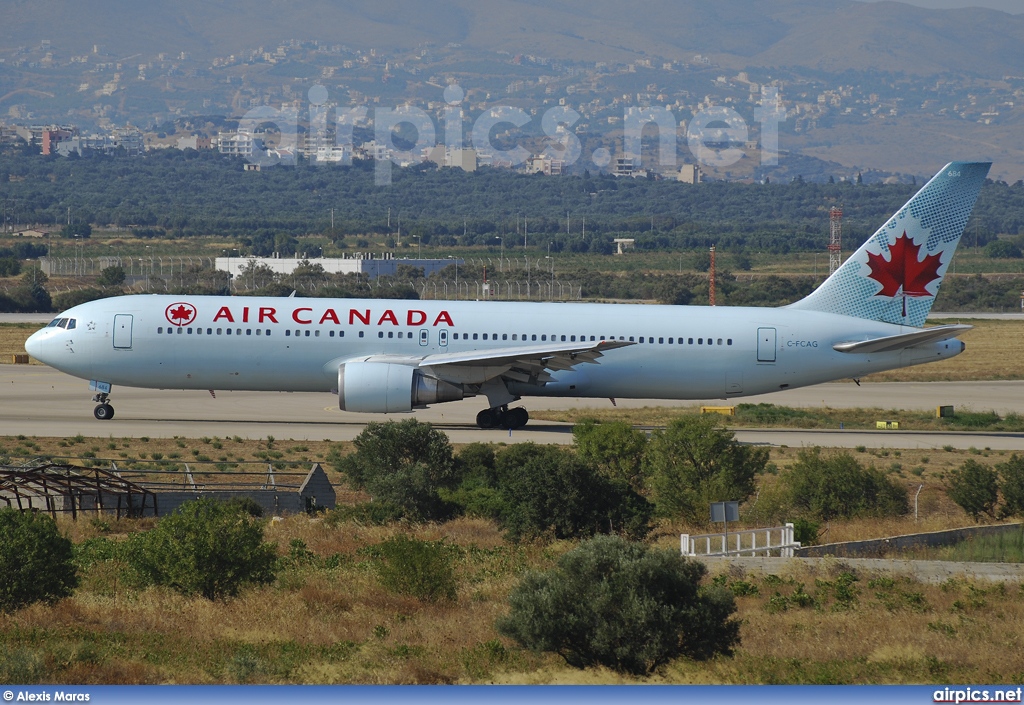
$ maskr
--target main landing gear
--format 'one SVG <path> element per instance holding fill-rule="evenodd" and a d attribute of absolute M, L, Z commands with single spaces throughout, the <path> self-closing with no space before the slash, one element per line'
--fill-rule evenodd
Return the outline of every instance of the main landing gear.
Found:
<path fill-rule="evenodd" d="M 479 428 L 484 429 L 502 428 L 512 430 L 524 427 L 529 420 L 529 415 L 526 409 L 521 407 L 509 409 L 507 405 L 483 410 L 476 416 L 476 422 Z"/>
<path fill-rule="evenodd" d="M 111 420 L 114 416 L 114 409 L 108 402 L 108 393 L 100 393 L 93 396 L 93 401 L 99 403 L 94 410 L 94 415 L 97 420 Z"/>

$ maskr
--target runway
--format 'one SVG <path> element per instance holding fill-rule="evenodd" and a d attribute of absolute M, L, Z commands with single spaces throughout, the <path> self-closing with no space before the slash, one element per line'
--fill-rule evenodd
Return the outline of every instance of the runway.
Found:
<path fill-rule="evenodd" d="M 207 391 L 155 390 L 115 387 L 111 399 L 117 413 L 112 421 L 98 421 L 92 416 L 93 404 L 87 382 L 42 366 L 0 365 L 0 435 L 116 437 L 233 436 L 256 439 L 271 435 L 278 439 L 350 441 L 370 422 L 413 417 L 444 429 L 454 443 L 483 442 L 526 442 L 569 444 L 572 440 L 570 424 L 532 420 L 526 428 L 514 432 L 476 429 L 475 417 L 483 402 L 473 399 L 439 405 L 409 414 L 376 415 L 341 412 L 333 395 L 271 392 L 219 392 L 213 399 Z M 795 407 L 827 406 L 833 408 L 878 407 L 892 412 L 888 415 L 898 420 L 898 410 L 929 410 L 943 404 L 963 409 L 1024 414 L 1024 381 L 988 382 L 865 383 L 858 387 L 851 383 L 834 383 L 735 400 L 752 403 L 764 402 Z M 756 444 L 804 446 L 915 448 L 970 447 L 1024 451 L 1024 434 L 768 429 L 737 430 L 737 439 Z M 608 399 L 559 399 L 529 398 L 521 403 L 529 409 L 608 408 Z M 720 399 L 701 401 L 618 400 L 619 407 L 692 406 L 703 403 L 722 404 Z"/>

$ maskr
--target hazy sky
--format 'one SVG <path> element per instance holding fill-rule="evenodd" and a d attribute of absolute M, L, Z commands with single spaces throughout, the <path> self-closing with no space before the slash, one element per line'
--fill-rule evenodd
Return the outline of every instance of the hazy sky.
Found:
<path fill-rule="evenodd" d="M 1004 11 L 1013 14 L 1024 14 L 1024 0 L 898 0 L 904 3 L 931 9 L 952 9 L 970 7 L 981 7 Z M 877 0 L 861 0 L 864 1 L 873 2 Z"/>

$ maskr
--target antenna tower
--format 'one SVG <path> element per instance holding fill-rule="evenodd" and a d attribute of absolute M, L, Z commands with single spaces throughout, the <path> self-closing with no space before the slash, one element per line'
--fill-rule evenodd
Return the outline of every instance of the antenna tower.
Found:
<path fill-rule="evenodd" d="M 710 275 L 709 280 L 709 302 L 710 306 L 715 306 L 715 247 L 713 244 L 710 248 L 710 266 L 709 271 Z"/>
<path fill-rule="evenodd" d="M 840 266 L 842 262 L 842 257 L 841 253 L 842 247 L 842 208 L 833 206 L 830 210 L 830 237 L 828 246 L 829 258 L 829 275 L 833 274 Z"/>

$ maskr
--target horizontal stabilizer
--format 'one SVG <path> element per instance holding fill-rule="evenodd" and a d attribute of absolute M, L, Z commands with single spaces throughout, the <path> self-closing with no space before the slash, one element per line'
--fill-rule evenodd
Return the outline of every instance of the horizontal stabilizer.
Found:
<path fill-rule="evenodd" d="M 954 338 L 966 330 L 970 330 L 974 326 L 957 324 L 933 327 L 908 333 L 878 338 L 862 341 L 855 341 L 833 344 L 833 350 L 845 353 L 875 353 L 896 351 L 919 346 L 929 343 Z"/>

